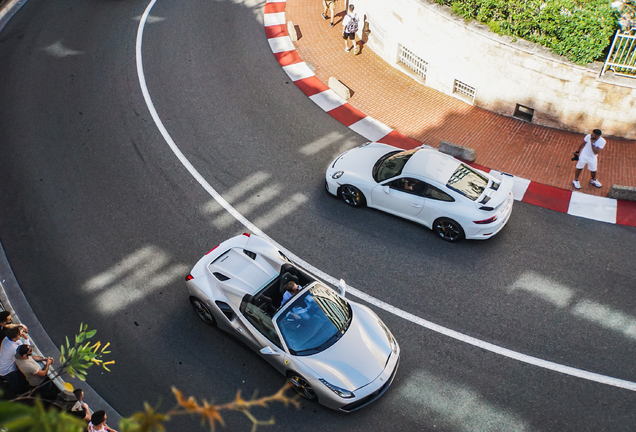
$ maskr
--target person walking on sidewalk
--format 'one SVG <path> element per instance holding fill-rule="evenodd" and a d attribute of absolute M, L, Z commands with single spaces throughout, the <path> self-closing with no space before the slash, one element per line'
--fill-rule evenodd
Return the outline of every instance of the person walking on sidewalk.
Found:
<path fill-rule="evenodd" d="M 578 154 L 578 161 L 576 165 L 575 177 L 573 181 L 573 184 L 576 189 L 580 189 L 579 177 L 582 170 L 586 165 L 591 174 L 591 179 L 590 183 L 599 188 L 603 185 L 596 179 L 597 165 L 597 156 L 604 147 L 606 142 L 601 136 L 603 132 L 599 129 L 594 129 L 592 133 L 585 136 L 584 141 L 575 153 Z"/>
<path fill-rule="evenodd" d="M 322 16 L 325 20 L 329 19 L 328 14 L 329 11 L 330 13 L 331 27 L 334 27 L 335 3 L 336 5 L 337 0 L 323 0 L 324 6 L 325 8 L 323 14 L 322 12 Z"/>
<path fill-rule="evenodd" d="M 354 53 L 356 56 L 359 52 L 358 47 L 355 42 L 355 35 L 358 29 L 358 15 L 354 11 L 354 5 L 350 3 L 349 7 L 349 11 L 344 18 L 342 23 L 343 27 L 343 38 L 345 42 L 345 51 L 348 52 L 354 47 Z M 350 48 L 349 45 L 348 40 L 354 41 Z"/>

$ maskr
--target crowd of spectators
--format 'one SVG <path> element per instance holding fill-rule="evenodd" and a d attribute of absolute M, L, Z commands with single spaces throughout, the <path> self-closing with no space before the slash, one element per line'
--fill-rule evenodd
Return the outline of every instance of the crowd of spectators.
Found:
<path fill-rule="evenodd" d="M 54 358 L 35 355 L 28 333 L 28 329 L 25 325 L 13 323 L 12 317 L 9 311 L 1 311 L 0 316 L 0 337 L 2 341 L 0 345 L 0 386 L 3 392 L 3 399 L 19 399 L 26 402 L 38 397 L 67 411 L 72 415 L 87 421 L 87 432 L 117 432 L 106 425 L 107 417 L 105 411 L 101 410 L 93 412 L 88 405 L 83 401 L 84 393 L 82 389 L 76 389 L 72 392 L 60 390 L 50 379 L 48 375 L 49 369 L 54 362 Z"/>

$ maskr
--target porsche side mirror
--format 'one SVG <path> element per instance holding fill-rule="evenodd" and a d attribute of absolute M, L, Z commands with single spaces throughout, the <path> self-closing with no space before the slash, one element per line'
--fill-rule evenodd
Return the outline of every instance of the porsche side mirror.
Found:
<path fill-rule="evenodd" d="M 338 286 L 340 290 L 340 295 L 343 297 L 345 297 L 346 285 L 345 281 L 342 279 L 340 279 Z"/>
<path fill-rule="evenodd" d="M 270 346 L 266 346 L 260 350 L 260 353 L 264 355 L 272 355 L 276 356 L 280 355 L 279 353 L 274 351 Z"/>
<path fill-rule="evenodd" d="M 388 186 L 383 186 L 383 191 L 387 194 L 391 193 L 390 192 L 390 187 Z"/>

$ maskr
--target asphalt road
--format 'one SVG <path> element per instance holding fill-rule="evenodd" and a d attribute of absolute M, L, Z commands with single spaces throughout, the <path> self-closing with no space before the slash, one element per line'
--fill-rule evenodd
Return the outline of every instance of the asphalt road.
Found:
<path fill-rule="evenodd" d="M 629 381 L 636 381 L 636 301 L 632 293 L 636 283 L 636 229 L 582 219 L 517 202 L 508 226 L 489 242 L 444 243 L 423 227 L 368 209 L 353 209 L 323 192 L 324 168 L 336 154 L 365 141 L 319 109 L 292 84 L 271 54 L 262 28 L 262 2 L 218 1 L 158 1 L 145 28 L 143 51 L 145 76 L 157 111 L 176 144 L 205 179 L 252 222 L 291 251 L 322 270 L 379 299 L 445 327 L 532 356 Z M 171 385 L 193 395 L 221 402 L 233 398 L 235 391 L 273 393 L 284 379 L 242 344 L 200 322 L 189 306 L 182 278 L 199 257 L 221 241 L 245 229 L 222 210 L 181 165 L 156 128 L 141 95 L 135 64 L 135 40 L 139 19 L 147 4 L 141 1 L 108 0 L 51 2 L 30 0 L 0 34 L 0 238 L 19 283 L 40 321 L 58 346 L 82 321 L 97 329 L 102 341 L 111 341 L 116 363 L 110 374 L 91 374 L 89 382 L 121 415 L 129 415 L 146 401 L 172 406 Z M 277 417 L 276 430 L 322 430 L 334 427 L 351 430 L 522 431 L 633 431 L 636 393 L 524 364 L 437 334 L 377 309 L 402 346 L 402 361 L 393 387 L 374 405 L 347 416 L 306 402 L 300 411 L 279 406 L 258 412 L 263 418 Z M 169 431 L 196 431 L 198 419 L 171 423 Z M 248 429 L 246 420 L 239 415 L 227 417 L 231 431 Z"/>

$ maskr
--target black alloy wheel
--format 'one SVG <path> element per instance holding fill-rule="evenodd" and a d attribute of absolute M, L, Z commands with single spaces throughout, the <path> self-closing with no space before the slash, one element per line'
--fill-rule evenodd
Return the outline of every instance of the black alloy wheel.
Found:
<path fill-rule="evenodd" d="M 464 238 L 464 232 L 461 226 L 455 221 L 451 219 L 447 218 L 440 218 L 435 221 L 433 227 L 434 232 L 440 237 L 444 240 L 450 242 L 456 242 Z"/>
<path fill-rule="evenodd" d="M 216 321 L 214 317 L 209 309 L 202 301 L 195 297 L 190 297 L 190 301 L 198 316 L 203 321 L 207 324 L 212 326 L 216 325 Z"/>
<path fill-rule="evenodd" d="M 295 374 L 289 375 L 289 381 L 292 385 L 294 390 L 302 397 L 309 400 L 312 400 L 316 398 L 316 394 L 314 390 L 307 380 L 305 380 L 302 376 Z"/>
<path fill-rule="evenodd" d="M 363 194 L 359 189 L 354 186 L 350 185 L 345 185 L 340 188 L 339 194 L 343 201 L 349 205 L 353 207 L 362 207 L 366 204 L 366 200 Z"/>

